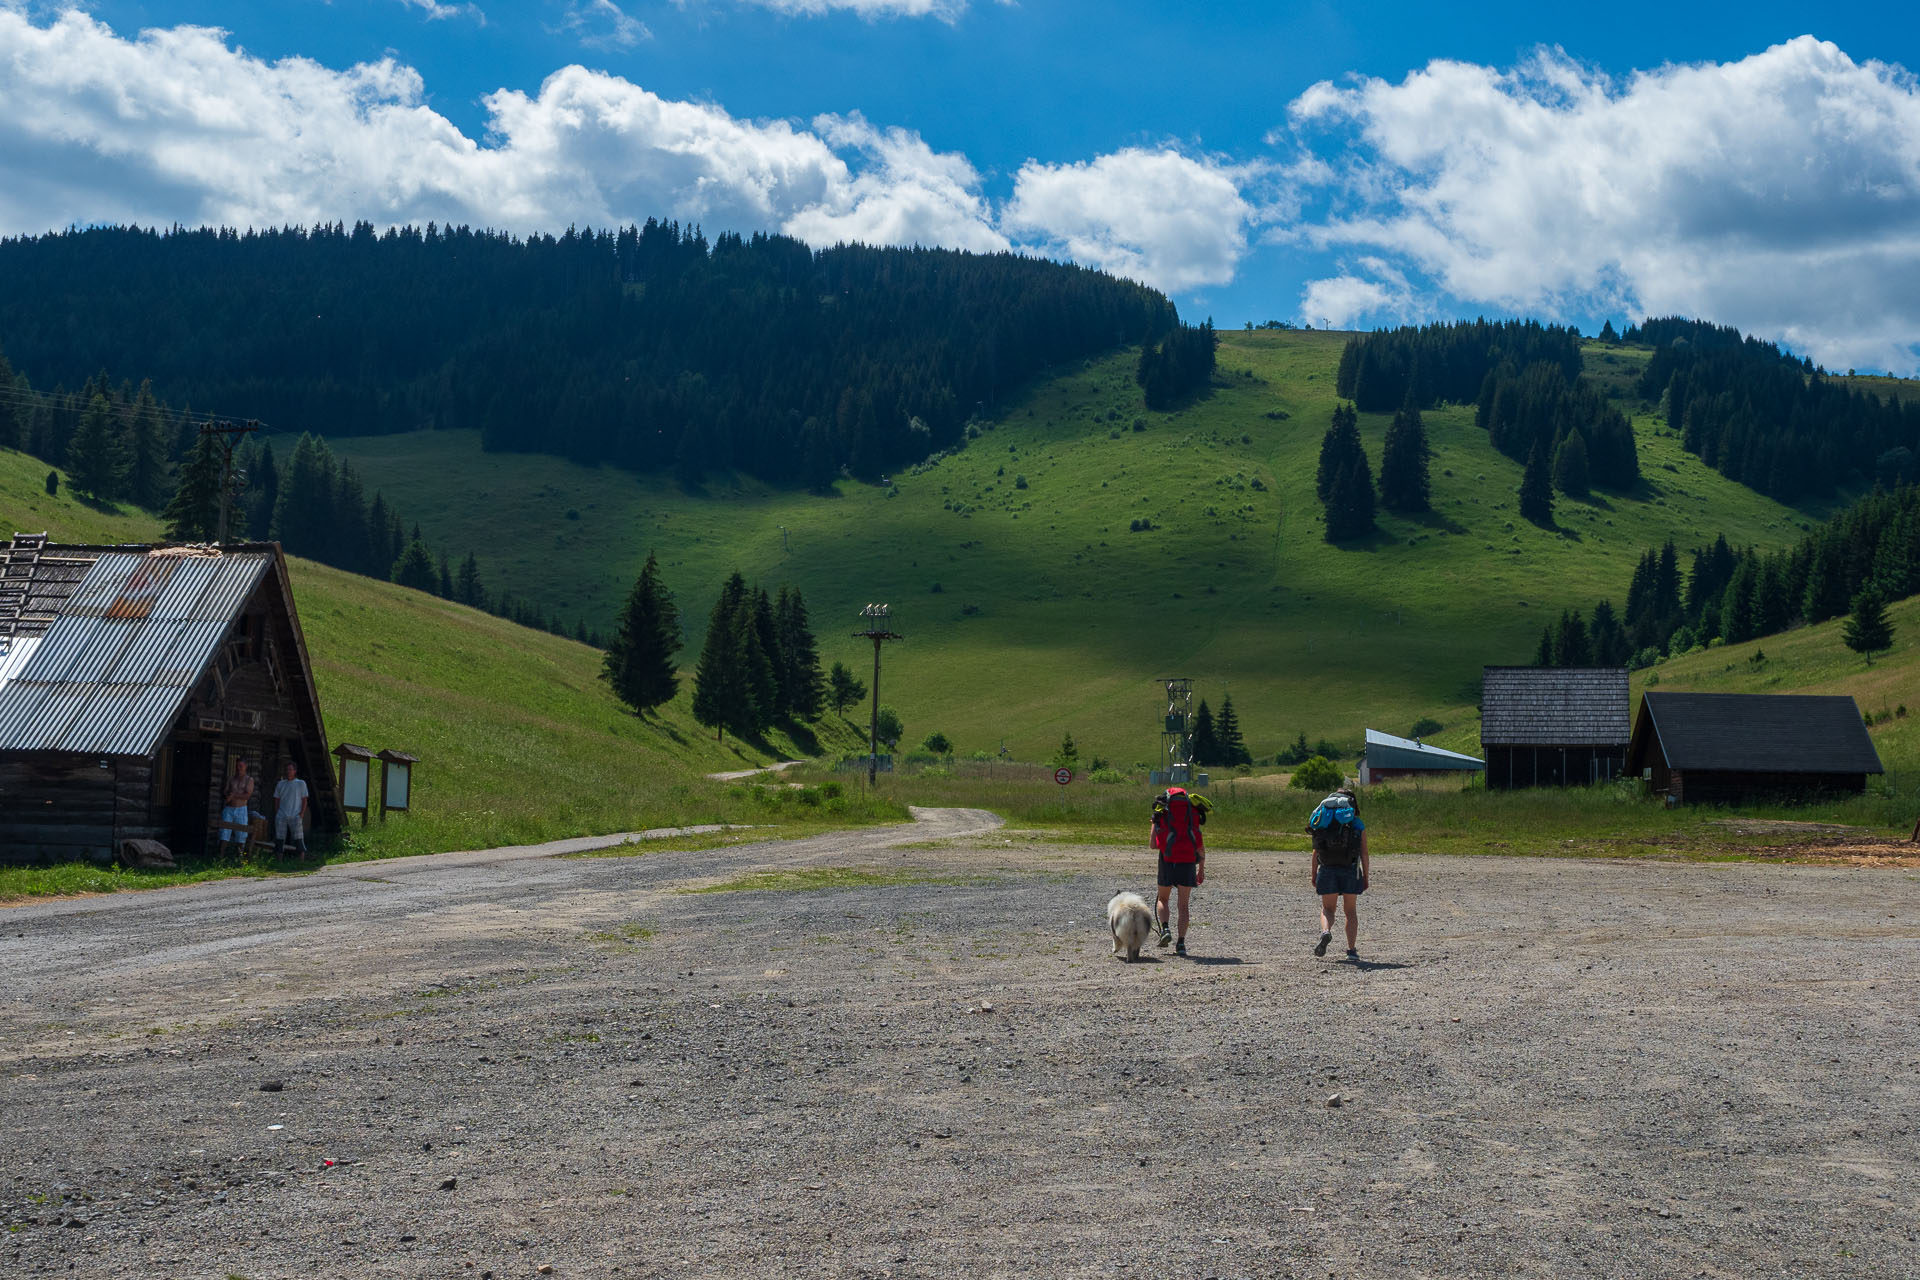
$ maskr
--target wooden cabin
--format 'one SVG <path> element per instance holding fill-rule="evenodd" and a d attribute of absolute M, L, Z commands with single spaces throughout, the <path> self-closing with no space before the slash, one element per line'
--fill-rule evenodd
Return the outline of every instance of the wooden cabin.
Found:
<path fill-rule="evenodd" d="M 1622 667 L 1547 668 L 1487 666 L 1483 671 L 1481 739 L 1488 787 L 1502 789 L 1547 786 L 1589 785 L 1622 776 L 1630 737 L 1628 672 Z"/>
<path fill-rule="evenodd" d="M 1885 772 L 1857 706 L 1850 696 L 1663 692 L 1650 690 L 1642 696 L 1628 755 L 1628 768 L 1648 779 L 1653 791 L 1667 795 L 1672 803 L 1717 803 L 1792 802 L 1865 792 L 1867 775 Z"/>
<path fill-rule="evenodd" d="M 217 834 L 224 780 L 240 758 L 259 779 L 252 808 L 270 817 L 272 787 L 289 759 L 309 785 L 312 830 L 338 830 L 342 817 L 313 676 L 279 545 L 252 543 L 219 546 L 86 546 L 50 544 L 43 535 L 17 535 L 0 553 L 0 863 L 112 858 L 129 839 L 154 839 L 179 856 L 207 851 Z"/>

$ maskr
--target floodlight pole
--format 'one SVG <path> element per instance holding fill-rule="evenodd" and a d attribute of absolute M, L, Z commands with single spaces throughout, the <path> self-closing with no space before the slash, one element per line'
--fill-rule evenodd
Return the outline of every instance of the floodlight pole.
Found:
<path fill-rule="evenodd" d="M 891 606 L 883 603 L 866 605 L 860 615 L 868 619 L 867 631 L 853 633 L 855 638 L 870 639 L 874 646 L 874 663 L 870 720 L 869 785 L 875 785 L 877 778 L 877 723 L 881 675 L 881 648 L 884 641 L 905 639 L 901 635 L 891 632 L 886 625 Z"/>
<path fill-rule="evenodd" d="M 211 420 L 198 428 L 202 436 L 222 436 L 223 461 L 216 543 L 223 544 L 226 540 L 232 491 L 232 468 L 234 451 L 239 438 L 260 431 L 262 425 L 255 419 L 240 424 L 229 420 Z"/>

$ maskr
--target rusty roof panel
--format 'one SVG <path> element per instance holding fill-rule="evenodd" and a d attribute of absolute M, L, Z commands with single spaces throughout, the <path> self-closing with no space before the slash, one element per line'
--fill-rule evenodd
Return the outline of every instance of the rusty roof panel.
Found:
<path fill-rule="evenodd" d="M 144 755 L 151 752 L 272 562 L 272 552 L 252 551 L 217 554 L 139 553 L 112 551 L 97 558 L 32 652 L 0 686 L 0 750 L 43 750 L 106 755 Z"/>

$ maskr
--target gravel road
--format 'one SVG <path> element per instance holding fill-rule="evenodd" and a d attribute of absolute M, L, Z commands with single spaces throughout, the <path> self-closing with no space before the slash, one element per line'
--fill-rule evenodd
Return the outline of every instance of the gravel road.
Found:
<path fill-rule="evenodd" d="M 785 1276 L 1912 1276 L 1920 1272 L 1919 877 L 1914 870 L 1376 855 L 1358 965 L 1314 958 L 1304 853 L 1219 854 L 1199 895 L 1191 959 L 1111 960 L 1101 911 L 1116 887 L 1147 888 L 1152 866 L 1141 851 L 1024 842 L 978 811 L 936 810 L 912 826 L 710 851 L 571 860 L 523 850 L 332 867 L 303 879 L 244 881 L 0 909 L 0 1273 L 159 1277 L 464 1276 Z M 859 869 L 862 883 L 819 889 L 835 868 Z"/>

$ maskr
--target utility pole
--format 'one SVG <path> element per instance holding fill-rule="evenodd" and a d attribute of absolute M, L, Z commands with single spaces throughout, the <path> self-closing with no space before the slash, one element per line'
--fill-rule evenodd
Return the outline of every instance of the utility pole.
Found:
<path fill-rule="evenodd" d="M 255 419 L 240 424 L 229 420 L 211 420 L 199 427 L 199 433 L 204 436 L 218 435 L 222 437 L 223 467 L 220 494 L 220 505 L 216 542 L 221 545 L 226 541 L 230 504 L 233 495 L 233 453 L 241 437 L 261 431 L 261 424 Z"/>
<path fill-rule="evenodd" d="M 905 639 L 901 635 L 891 632 L 887 624 L 890 612 L 889 604 L 867 604 L 861 611 L 861 616 L 868 620 L 867 630 L 853 634 L 855 638 L 871 639 L 874 646 L 874 663 L 870 722 L 869 786 L 873 786 L 877 779 L 877 723 L 880 689 L 882 644 L 887 641 Z"/>

